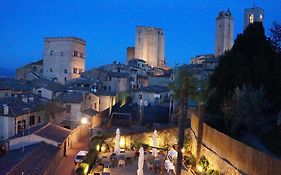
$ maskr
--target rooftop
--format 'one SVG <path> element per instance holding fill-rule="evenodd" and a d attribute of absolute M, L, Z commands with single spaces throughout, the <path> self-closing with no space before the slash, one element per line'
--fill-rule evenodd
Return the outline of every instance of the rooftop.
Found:
<path fill-rule="evenodd" d="M 57 97 L 56 96 L 55 101 L 63 103 L 80 103 L 84 100 L 83 99 L 84 92 L 79 91 L 69 90 L 68 92 L 64 92 Z"/>
<path fill-rule="evenodd" d="M 135 90 L 137 92 L 149 92 L 153 93 L 153 92 L 157 93 L 166 92 L 170 91 L 168 87 L 155 85 L 156 86 L 148 86 L 140 88 Z"/>
<path fill-rule="evenodd" d="M 47 125 L 43 127 L 34 134 L 44 138 L 54 141 L 58 143 L 63 143 L 64 140 L 70 135 L 71 131 L 72 130 L 67 129 L 57 125 L 50 123 L 47 124 Z"/>
<path fill-rule="evenodd" d="M 84 45 L 86 44 L 86 41 L 82 39 L 77 37 L 71 36 L 59 37 L 60 36 L 56 37 L 46 37 L 44 38 L 44 42 L 55 41 L 72 41 L 77 42 Z"/>
<path fill-rule="evenodd" d="M 44 79 L 36 79 L 29 82 L 29 83 L 36 88 L 44 88 L 54 92 L 61 92 L 65 90 L 65 87 L 62 85 L 58 83 L 54 82 L 50 80 Z"/>
<path fill-rule="evenodd" d="M 22 172 L 25 174 L 43 174 L 47 167 L 50 162 L 53 161 L 56 155 L 59 150 L 57 147 L 44 143 L 46 142 L 42 142 L 35 145 L 33 150 L 19 162 L 17 162 L 13 168 L 8 171 L 8 175 L 17 175 L 22 174 Z M 22 149 L 18 149 L 20 150 L 16 150 L 17 154 L 13 157 L 17 157 L 20 152 L 22 152 Z"/>
<path fill-rule="evenodd" d="M 29 93 L 25 93 L 27 94 L 23 94 L 16 96 L 18 97 L 12 97 L 0 98 L 0 116 L 3 116 L 4 114 L 4 110 L 3 105 L 8 105 L 9 107 L 9 111 L 8 116 L 13 117 L 14 117 L 32 112 L 40 111 L 42 108 L 42 106 L 45 106 L 49 101 L 48 99 Z"/>
<path fill-rule="evenodd" d="M 22 135 L 27 135 L 34 134 L 47 139 L 54 141 L 58 143 L 62 143 L 69 135 L 71 132 L 71 130 L 67 129 L 57 125 L 50 123 L 43 123 L 41 124 L 24 130 L 19 132 L 19 133 L 12 137 L 11 139 L 15 139 L 16 138 L 24 136 Z"/>
<path fill-rule="evenodd" d="M 32 91 L 32 87 L 27 85 L 25 81 L 21 80 L 17 80 L 13 78 L 0 78 L 0 90 L 6 90 L 23 91 Z"/>

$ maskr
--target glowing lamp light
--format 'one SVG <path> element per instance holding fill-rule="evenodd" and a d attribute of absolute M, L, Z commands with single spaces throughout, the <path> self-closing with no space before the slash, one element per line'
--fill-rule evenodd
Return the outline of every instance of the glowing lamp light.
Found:
<path fill-rule="evenodd" d="M 96 146 L 96 150 L 99 151 L 100 149 L 100 145 L 98 143 Z"/>
<path fill-rule="evenodd" d="M 197 165 L 196 167 L 199 172 L 202 172 L 203 171 L 203 167 L 201 165 Z"/>
<path fill-rule="evenodd" d="M 85 117 L 84 116 L 81 120 L 82 125 L 83 124 L 87 124 L 88 123 L 88 119 Z"/>
<path fill-rule="evenodd" d="M 124 148 L 126 146 L 125 143 L 125 137 L 121 137 L 120 140 L 120 147 Z"/>
<path fill-rule="evenodd" d="M 184 147 L 183 149 L 182 147 L 181 152 L 184 153 L 185 151 Z"/>

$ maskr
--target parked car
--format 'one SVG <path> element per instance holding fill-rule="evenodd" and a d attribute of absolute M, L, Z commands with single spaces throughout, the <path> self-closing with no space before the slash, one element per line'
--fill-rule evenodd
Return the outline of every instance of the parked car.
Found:
<path fill-rule="evenodd" d="M 85 157 L 88 153 L 88 151 L 82 150 L 80 150 L 77 154 L 74 160 L 75 164 L 77 163 L 81 163 L 84 159 Z"/>

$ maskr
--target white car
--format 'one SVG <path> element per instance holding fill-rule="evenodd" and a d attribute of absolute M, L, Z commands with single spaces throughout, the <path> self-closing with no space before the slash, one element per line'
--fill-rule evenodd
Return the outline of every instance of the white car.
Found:
<path fill-rule="evenodd" d="M 88 153 L 88 151 L 82 150 L 80 150 L 77 154 L 74 161 L 76 163 L 81 163 L 84 159 L 85 157 Z"/>

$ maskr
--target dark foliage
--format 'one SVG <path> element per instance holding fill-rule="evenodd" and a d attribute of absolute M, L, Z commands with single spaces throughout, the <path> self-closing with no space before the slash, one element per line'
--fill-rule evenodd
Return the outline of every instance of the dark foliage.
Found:
<path fill-rule="evenodd" d="M 220 58 L 219 64 L 214 73 L 211 77 L 209 82 L 208 91 L 209 96 L 208 97 L 207 109 L 210 113 L 223 115 L 222 107 L 224 101 L 227 97 L 232 96 L 236 87 L 240 88 L 244 85 L 250 85 L 255 89 L 260 89 L 260 86 L 264 88 L 266 96 L 271 104 L 270 112 L 274 113 L 279 112 L 281 105 L 281 95 L 280 91 L 281 87 L 281 55 L 275 51 L 270 40 L 265 35 L 262 23 L 257 23 L 250 24 L 242 34 L 239 34 L 235 41 L 233 48 L 222 56 Z"/>
<path fill-rule="evenodd" d="M 280 53 L 281 51 L 281 24 L 279 22 L 275 21 L 274 21 L 271 28 L 269 29 L 270 33 L 270 37 L 272 41 L 273 45 L 274 46 L 276 51 Z"/>

